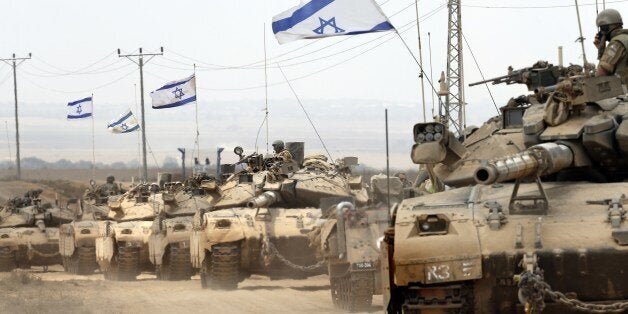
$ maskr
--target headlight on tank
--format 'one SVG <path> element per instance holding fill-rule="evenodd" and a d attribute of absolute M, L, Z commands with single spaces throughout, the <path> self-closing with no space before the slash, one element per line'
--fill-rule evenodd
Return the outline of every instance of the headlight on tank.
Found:
<path fill-rule="evenodd" d="M 231 224 L 231 221 L 228 219 L 221 219 L 217 221 L 216 220 L 215 227 L 219 229 L 226 229 L 230 228 Z"/>
<path fill-rule="evenodd" d="M 0 234 L 0 239 L 8 239 L 10 237 L 9 234 L 2 234 L 1 236 Z"/>
<path fill-rule="evenodd" d="M 435 235 L 440 235 L 447 234 L 449 229 L 449 219 L 446 215 L 442 214 L 431 214 L 429 215 L 422 215 L 417 218 L 416 223 L 416 227 L 420 236 Z"/>
<path fill-rule="evenodd" d="M 89 234 L 92 232 L 88 229 L 82 229 L 80 233 L 83 234 Z"/>

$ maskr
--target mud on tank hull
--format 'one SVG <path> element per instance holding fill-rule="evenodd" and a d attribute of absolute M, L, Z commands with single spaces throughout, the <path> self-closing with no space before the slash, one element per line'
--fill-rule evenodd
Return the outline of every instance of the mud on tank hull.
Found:
<path fill-rule="evenodd" d="M 149 240 L 152 233 L 153 221 L 133 221 L 121 222 L 103 221 L 99 223 L 98 237 L 96 240 L 96 259 L 106 279 L 126 281 L 133 280 L 144 270 L 151 271 L 155 269 L 149 260 Z"/>
<path fill-rule="evenodd" d="M 235 288 L 238 282 L 251 274 L 267 275 L 273 278 L 302 278 L 323 273 L 325 269 L 319 266 L 314 269 L 306 269 L 298 266 L 310 266 L 318 263 L 315 249 L 310 246 L 308 232 L 313 228 L 321 214 L 321 209 L 309 208 L 303 209 L 261 208 L 256 216 L 257 209 L 237 208 L 211 212 L 204 215 L 204 226 L 202 230 L 193 232 L 190 242 L 193 265 L 201 269 L 202 282 L 206 286 L 218 281 L 218 288 Z M 270 244 L 269 253 L 265 253 L 265 238 Z"/>
<path fill-rule="evenodd" d="M 17 228 L 0 228 L 0 272 L 10 271 L 16 268 L 27 268 L 31 266 L 45 266 L 61 264 L 62 260 L 59 251 L 59 228 L 47 228 L 43 231 L 38 228 L 19 227 Z"/>
<path fill-rule="evenodd" d="M 587 203 L 615 198 L 628 191 L 628 183 L 595 184 L 591 183 L 553 183 L 544 185 L 550 203 L 546 215 L 522 215 L 509 213 L 508 203 L 513 184 L 505 184 L 458 189 L 405 201 L 398 212 L 394 233 L 387 232 L 387 241 L 382 249 L 383 259 L 391 261 L 383 266 L 384 280 L 395 284 L 386 292 L 385 301 L 390 313 L 451 308 L 453 312 L 502 313 L 524 312 L 518 298 L 518 286 L 513 277 L 523 272 L 522 258 L 525 253 L 536 253 L 538 265 L 544 274 L 544 279 L 552 289 L 586 302 L 610 303 L 628 299 L 628 272 L 623 271 L 628 260 L 627 235 L 616 231 L 628 232 L 627 221 L 622 222 L 621 229 L 613 229 L 609 221 L 609 205 Z M 422 235 L 420 229 L 426 215 L 439 219 L 446 217 L 449 221 L 446 233 Z M 545 313 L 570 313 L 575 310 L 546 298 Z M 492 200 L 501 206 L 504 216 L 490 216 L 487 206 Z M 531 193 L 533 184 L 524 184 L 521 188 L 524 193 Z"/>

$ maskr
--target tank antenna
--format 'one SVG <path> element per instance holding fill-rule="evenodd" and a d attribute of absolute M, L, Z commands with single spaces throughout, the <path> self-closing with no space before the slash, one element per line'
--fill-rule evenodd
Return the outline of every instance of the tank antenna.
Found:
<path fill-rule="evenodd" d="M 585 38 L 583 36 L 581 24 L 581 22 L 579 10 L 578 0 L 574 0 L 575 2 L 575 6 L 577 15 L 579 31 L 580 36 L 576 41 L 581 43 L 582 53 L 584 65 L 585 70 L 587 67 L 588 61 L 587 61 L 584 43 Z"/>

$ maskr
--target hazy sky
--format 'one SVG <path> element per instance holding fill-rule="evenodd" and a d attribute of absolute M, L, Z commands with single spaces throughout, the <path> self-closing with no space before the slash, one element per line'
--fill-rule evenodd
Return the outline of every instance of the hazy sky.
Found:
<path fill-rule="evenodd" d="M 132 61 L 116 56 L 117 47 L 128 53 L 142 46 L 145 52 L 165 48 L 164 56 L 155 58 L 145 66 L 145 83 L 147 102 L 148 139 L 160 162 L 166 155 L 176 156 L 175 148 L 181 146 L 192 149 L 195 116 L 194 107 L 155 111 L 151 109 L 148 93 L 166 82 L 191 75 L 193 62 L 198 65 L 197 73 L 201 146 L 204 154 L 211 155 L 220 144 L 229 147 L 241 142 L 251 151 L 263 113 L 264 102 L 263 37 L 267 40 L 270 121 L 271 137 L 294 141 L 307 140 L 309 151 L 322 148 L 277 68 L 279 61 L 289 78 L 298 78 L 293 84 L 331 150 L 343 155 L 358 153 L 368 164 L 383 165 L 383 108 L 390 108 L 393 164 L 410 166 L 411 126 L 422 118 L 418 67 L 394 32 L 277 44 L 270 28 L 272 16 L 299 4 L 297 0 L 162 1 L 0 0 L 0 57 L 33 53 L 33 58 L 19 67 L 18 83 L 22 126 L 22 156 L 37 156 L 51 160 L 62 158 L 74 160 L 91 158 L 90 123 L 65 121 L 65 103 L 94 94 L 98 160 L 109 161 L 137 158 L 137 136 L 108 134 L 103 125 L 139 100 L 139 73 Z M 571 0 L 463 0 L 463 31 L 485 75 L 491 77 L 505 74 L 507 66 L 526 67 L 540 59 L 557 63 L 557 46 L 564 46 L 565 62 L 582 63 L 575 9 Z M 447 25 L 446 1 L 419 1 L 424 66 L 429 72 L 430 60 L 427 32 L 431 33 L 432 59 L 435 79 L 445 68 Z M 414 53 L 418 53 L 416 26 L 402 27 L 416 19 L 413 0 L 380 0 L 383 10 L 401 31 Z M 496 113 L 484 86 L 466 89 L 468 124 L 477 124 Z M 9 141 L 13 146 L 13 86 L 9 66 L 0 65 L 0 118 L 8 123 Z M 591 42 L 596 30 L 594 1 L 581 0 L 581 14 L 588 60 L 595 61 L 596 52 Z M 510 98 L 526 92 L 524 86 L 493 86 L 492 90 L 499 107 Z M 480 76 L 469 49 L 464 47 L 465 83 L 479 80 Z M 606 1 L 608 6 L 627 13 L 628 1 Z M 426 97 L 428 112 L 431 107 L 431 95 L 428 90 Z M 218 69 L 226 66 L 240 67 L 236 69 Z"/>

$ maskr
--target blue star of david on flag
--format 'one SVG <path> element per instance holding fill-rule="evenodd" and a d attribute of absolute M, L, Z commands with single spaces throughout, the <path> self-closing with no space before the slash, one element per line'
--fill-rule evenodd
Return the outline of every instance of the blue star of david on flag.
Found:
<path fill-rule="evenodd" d="M 185 94 L 184 94 L 182 89 L 177 87 L 174 91 L 171 92 L 173 93 L 175 98 L 181 99 Z"/>
<path fill-rule="evenodd" d="M 325 33 L 325 29 L 328 25 L 334 29 L 334 33 L 341 33 L 345 32 L 345 30 L 337 26 L 336 22 L 336 18 L 334 17 L 328 20 L 322 19 L 324 18 L 319 17 L 320 25 L 319 27 L 313 30 L 314 33 L 319 34 L 321 35 Z"/>
<path fill-rule="evenodd" d="M 308 39 L 344 35 L 354 35 L 366 33 L 394 30 L 393 26 L 374 0 L 302 0 L 300 5 L 279 14 L 273 17 L 272 30 L 280 44 L 300 39 Z"/>
<path fill-rule="evenodd" d="M 92 97 L 88 97 L 83 99 L 68 103 L 67 106 L 68 110 L 67 119 L 72 120 L 87 118 L 92 116 L 93 102 Z"/>

